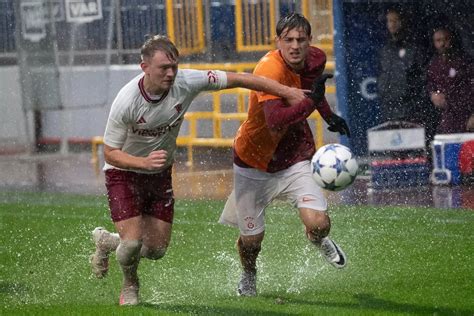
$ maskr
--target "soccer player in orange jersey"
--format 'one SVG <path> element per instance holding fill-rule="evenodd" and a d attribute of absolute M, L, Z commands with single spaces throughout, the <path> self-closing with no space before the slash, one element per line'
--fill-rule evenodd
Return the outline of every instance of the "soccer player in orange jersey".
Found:
<path fill-rule="evenodd" d="M 238 226 L 240 234 L 237 244 L 243 270 L 238 287 L 238 294 L 244 296 L 256 296 L 256 262 L 264 236 L 265 227 L 264 223 L 265 209 L 275 198 L 286 199 L 298 208 L 300 217 L 306 229 L 306 234 L 310 242 L 314 244 L 331 264 L 337 268 L 346 266 L 346 257 L 342 250 L 328 236 L 331 224 L 327 211 L 327 202 L 321 190 L 312 179 L 310 161 L 315 151 L 315 144 L 307 118 L 314 110 L 318 110 L 329 126 L 328 130 L 349 136 L 349 131 L 346 121 L 332 112 L 324 96 L 326 79 L 333 75 L 323 74 L 326 61 L 325 52 L 311 45 L 311 27 L 307 19 L 299 14 L 293 13 L 282 18 L 278 23 L 276 29 L 276 40 L 278 49 L 268 52 L 259 62 L 254 71 L 255 75 L 267 77 L 288 86 L 312 90 L 310 96 L 297 104 L 289 105 L 282 98 L 267 93 L 250 92 L 248 118 L 241 126 L 236 135 L 234 145 L 234 189 L 227 202 L 220 219 L 220 223 Z"/>

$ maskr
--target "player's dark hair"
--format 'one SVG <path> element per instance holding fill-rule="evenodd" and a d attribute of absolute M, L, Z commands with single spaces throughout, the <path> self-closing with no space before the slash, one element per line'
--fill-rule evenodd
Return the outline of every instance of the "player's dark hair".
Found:
<path fill-rule="evenodd" d="M 311 26 L 308 20 L 302 15 L 298 13 L 290 13 L 279 20 L 276 27 L 276 34 L 279 38 L 281 36 L 283 31 L 286 30 L 286 32 L 290 31 L 296 28 L 303 28 L 307 36 L 311 36 Z"/>
<path fill-rule="evenodd" d="M 145 58 L 152 58 L 156 51 L 160 51 L 164 52 L 169 59 L 174 60 L 178 60 L 179 56 L 179 51 L 171 40 L 167 37 L 163 35 L 149 35 L 144 43 L 141 48 L 141 56 L 142 60 Z"/>
<path fill-rule="evenodd" d="M 397 14 L 400 18 L 401 19 L 403 19 L 403 13 L 401 9 L 397 7 L 391 7 L 386 10 L 385 15 L 388 15 L 389 13 L 393 13 Z"/>

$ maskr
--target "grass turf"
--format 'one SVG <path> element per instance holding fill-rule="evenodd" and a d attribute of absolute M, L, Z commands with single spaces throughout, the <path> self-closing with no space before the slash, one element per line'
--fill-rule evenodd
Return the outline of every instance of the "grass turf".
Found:
<path fill-rule="evenodd" d="M 139 270 L 142 303 L 135 307 L 119 307 L 117 303 L 121 282 L 119 268 L 113 255 L 108 278 L 99 281 L 91 276 L 88 260 L 94 246 L 90 240 L 90 230 L 99 225 L 112 229 L 105 197 L 77 196 L 73 195 L 5 192 L 0 194 L 0 315 L 128 315 L 182 314 L 205 315 L 289 315 L 472 315 L 474 311 L 474 271 L 473 267 L 474 215 L 473 211 L 404 207 L 360 207 L 338 206 L 331 210 L 333 228 L 331 234 L 349 256 L 348 266 L 342 270 L 337 270 L 328 265 L 305 239 L 302 226 L 296 213 L 285 204 L 275 204 L 268 209 L 266 236 L 258 263 L 258 296 L 254 298 L 236 297 L 235 289 L 240 273 L 240 265 L 235 248 L 236 230 L 216 224 L 223 201 L 177 201 L 172 243 L 166 256 L 157 262 L 142 260 Z"/>

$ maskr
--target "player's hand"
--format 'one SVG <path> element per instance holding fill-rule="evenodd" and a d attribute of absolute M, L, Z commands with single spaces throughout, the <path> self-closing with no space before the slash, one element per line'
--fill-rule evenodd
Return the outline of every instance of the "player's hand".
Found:
<path fill-rule="evenodd" d="M 322 101 L 325 95 L 325 83 L 328 78 L 332 78 L 334 76 L 331 74 L 322 74 L 320 77 L 316 78 L 313 82 L 311 91 L 308 95 L 314 102 L 316 106 Z"/>
<path fill-rule="evenodd" d="M 346 135 L 350 138 L 350 131 L 348 126 L 345 120 L 341 117 L 333 113 L 326 119 L 325 118 L 326 123 L 330 126 L 328 126 L 328 130 L 332 132 L 338 132 L 342 135 Z"/>
<path fill-rule="evenodd" d="M 301 102 L 307 97 L 307 93 L 310 93 L 310 90 L 304 90 L 296 88 L 288 87 L 287 91 L 288 91 L 286 96 L 285 99 L 286 103 L 290 105 L 295 105 Z"/>
<path fill-rule="evenodd" d="M 167 151 L 163 150 L 155 150 L 157 151 L 152 151 L 144 160 L 144 169 L 149 170 L 155 170 L 160 168 L 163 167 L 167 159 Z"/>

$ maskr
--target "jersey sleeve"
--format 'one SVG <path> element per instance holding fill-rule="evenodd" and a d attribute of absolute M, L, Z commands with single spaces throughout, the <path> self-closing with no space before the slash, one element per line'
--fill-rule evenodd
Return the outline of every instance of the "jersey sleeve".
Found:
<path fill-rule="evenodd" d="M 282 84 L 286 85 L 291 86 L 291 82 L 287 82 L 288 77 L 284 75 L 286 74 L 285 70 L 280 63 L 270 56 L 271 57 L 264 57 L 259 63 L 254 70 L 253 75 L 260 76 L 274 80 Z M 263 92 L 259 91 L 260 92 L 255 92 L 259 103 L 269 100 L 281 99 L 280 97 Z"/>
<path fill-rule="evenodd" d="M 202 91 L 219 90 L 227 88 L 227 76 L 224 71 L 216 70 L 196 70 L 186 69 L 182 71 L 182 72 L 186 82 L 190 89 L 195 92 L 198 93 Z"/>
<path fill-rule="evenodd" d="M 126 137 L 127 139 L 128 128 L 124 114 L 124 112 L 116 101 L 111 107 L 111 111 L 108 118 L 104 135 L 104 144 L 114 148 L 122 148 L 125 143 Z"/>

